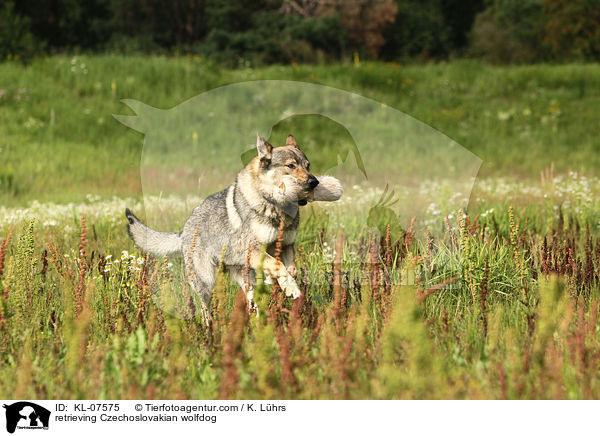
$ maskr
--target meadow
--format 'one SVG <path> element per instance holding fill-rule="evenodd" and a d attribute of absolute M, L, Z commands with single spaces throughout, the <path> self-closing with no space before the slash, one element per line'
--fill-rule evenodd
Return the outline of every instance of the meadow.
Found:
<path fill-rule="evenodd" d="M 224 68 L 196 57 L 123 57 L 107 56 L 45 57 L 24 65 L 12 61 L 0 64 L 0 311 L 0 395 L 4 398 L 89 398 L 490 399 L 579 399 L 600 397 L 600 325 L 598 321 L 600 274 L 600 163 L 597 150 L 600 68 L 596 65 L 494 67 L 468 61 L 421 65 L 370 63 Z M 142 190 L 140 171 L 143 135 L 118 123 L 110 115 L 128 112 L 119 99 L 133 98 L 166 109 L 211 88 L 230 83 L 258 79 L 284 79 L 321 83 L 373 98 L 425 122 L 484 160 L 466 209 L 450 211 L 444 206 L 447 190 L 439 180 L 415 187 L 395 187 L 396 208 L 410 207 L 417 196 L 429 206 L 417 222 L 401 219 L 386 206 L 384 189 L 349 184 L 340 203 L 306 206 L 297 242 L 299 278 L 305 296 L 294 302 L 282 296 L 279 288 L 262 284 L 255 290 L 259 316 L 248 312 L 242 292 L 224 274 L 219 276 L 212 303 L 213 323 L 206 326 L 186 285 L 180 259 L 149 259 L 131 243 L 125 230 L 124 207 L 144 212 L 165 230 L 176 230 L 206 192 L 164 196 Z M 302 120 L 293 126 L 324 141 L 339 132 L 317 120 Z"/>

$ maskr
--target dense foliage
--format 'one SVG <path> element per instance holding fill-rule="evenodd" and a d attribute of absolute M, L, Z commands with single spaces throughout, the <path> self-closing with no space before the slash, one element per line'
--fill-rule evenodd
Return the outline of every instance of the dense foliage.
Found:
<path fill-rule="evenodd" d="M 598 0 L 561 1 L 557 0 L 467 0 L 327 0 L 179 0 L 167 2 L 156 0 L 10 0 L 0 10 L 0 58 L 27 57 L 45 51 L 116 51 L 124 53 L 142 53 L 179 52 L 199 54 L 235 66 L 249 62 L 262 63 L 317 62 L 355 57 L 403 60 L 408 58 L 439 59 L 465 55 L 482 56 L 493 62 L 527 62 L 545 60 L 597 60 L 600 54 L 600 4 Z"/>

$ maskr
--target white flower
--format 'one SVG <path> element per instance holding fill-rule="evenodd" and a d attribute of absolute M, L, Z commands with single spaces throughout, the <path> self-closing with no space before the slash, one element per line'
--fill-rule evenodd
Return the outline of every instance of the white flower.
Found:
<path fill-rule="evenodd" d="M 504 121 L 508 120 L 511 116 L 511 115 L 510 111 L 499 111 L 497 115 L 499 120 Z"/>

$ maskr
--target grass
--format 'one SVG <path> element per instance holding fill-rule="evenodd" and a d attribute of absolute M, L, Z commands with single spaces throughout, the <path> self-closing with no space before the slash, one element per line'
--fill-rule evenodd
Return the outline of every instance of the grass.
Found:
<path fill-rule="evenodd" d="M 281 79 L 314 82 L 354 92 L 387 104 L 420 120 L 452 138 L 484 160 L 480 176 L 536 176 L 553 163 L 558 173 L 574 170 L 597 176 L 600 165 L 595 148 L 599 131 L 596 112 L 600 96 L 600 67 L 593 65 L 493 67 L 473 62 L 461 61 L 438 65 L 408 66 L 393 64 L 364 63 L 360 65 L 282 66 L 228 70 L 198 58 L 125 57 L 108 56 L 57 56 L 34 60 L 29 66 L 9 61 L 0 64 L 1 89 L 0 96 L 0 203 L 7 205 L 23 205 L 32 200 L 65 202 L 83 200 L 88 193 L 120 197 L 140 195 L 139 166 L 142 150 L 142 135 L 119 124 L 110 115 L 129 112 L 120 99 L 134 99 L 161 109 L 171 108 L 205 91 L 225 84 L 258 79 Z M 305 138 L 327 137 L 328 126 L 308 130 Z"/>
<path fill-rule="evenodd" d="M 3 295 L 0 299 L 0 337 L 2 386 L 0 396 L 39 398 L 517 398 L 598 398 L 598 322 L 600 271 L 599 209 L 582 197 L 593 198 L 600 187 L 600 180 L 571 175 L 544 186 L 530 186 L 529 200 L 542 199 L 535 207 L 513 209 L 502 202 L 520 204 L 519 194 L 508 194 L 493 204 L 483 199 L 503 190 L 515 192 L 514 186 L 496 183 L 478 194 L 472 215 L 454 214 L 440 220 L 445 227 L 423 240 L 406 229 L 376 237 L 376 229 L 355 218 L 362 205 L 355 197 L 376 203 L 382 193 L 349 189 L 345 204 L 326 205 L 334 230 L 344 229 L 342 237 L 322 231 L 318 220 L 303 219 L 298 246 L 299 280 L 306 296 L 296 302 L 282 296 L 275 287 L 258 288 L 256 296 L 260 315 L 248 314 L 243 294 L 226 276 L 219 276 L 213 299 L 214 322 L 208 329 L 196 313 L 197 305 L 183 279 L 184 266 L 176 259 L 153 260 L 136 251 L 126 235 L 121 215 L 124 203 L 136 206 L 135 200 L 103 200 L 95 198 L 66 207 L 44 203 L 6 213 L 2 222 L 3 239 L 0 255 Z M 149 200 L 146 211 L 163 208 L 166 222 L 178 222 L 197 199 L 172 198 Z M 432 210 L 430 225 L 440 219 Z M 555 210 L 553 204 L 571 205 Z M 333 242 L 318 235 L 334 236 Z"/>
<path fill-rule="evenodd" d="M 195 58 L 55 57 L 36 60 L 27 67 L 14 63 L 0 63 L 3 91 L 0 101 L 0 373 L 0 396 L 7 398 L 332 398 L 423 398 L 599 399 L 600 204 L 597 154 L 593 152 L 598 131 L 596 116 L 600 71 L 596 65 L 537 66 L 496 68 L 469 62 L 416 66 L 372 64 L 224 69 Z M 128 112 L 118 100 L 126 96 L 164 109 L 220 84 L 261 78 L 307 80 L 342 88 L 380 100 L 434 126 L 485 160 L 466 210 L 452 209 L 454 193 L 442 179 L 396 186 L 389 202 L 381 187 L 348 183 L 342 201 L 305 207 L 297 242 L 299 279 L 305 297 L 292 302 L 275 287 L 261 286 L 255 291 L 260 317 L 248 313 L 239 287 L 220 274 L 212 302 L 213 324 L 205 326 L 184 277 L 184 266 L 179 259 L 150 259 L 135 248 L 124 230 L 123 208 L 144 209 L 150 223 L 164 230 L 177 230 L 204 193 L 142 195 L 139 171 L 143 137 L 116 122 L 109 115 Z M 299 130 L 327 142 L 346 132 L 315 116 L 281 123 L 272 136 Z M 327 166 L 328 155 L 319 155 L 318 142 L 307 141 L 316 165 Z M 201 168 L 214 175 L 217 186 L 220 169 Z M 179 177 L 194 184 L 196 173 Z M 408 211 L 422 211 L 412 223 Z M 399 161 L 398 169 L 407 168 L 411 162 Z M 165 169 L 177 168 L 165 157 Z M 374 147 L 362 154 L 385 152 Z"/>

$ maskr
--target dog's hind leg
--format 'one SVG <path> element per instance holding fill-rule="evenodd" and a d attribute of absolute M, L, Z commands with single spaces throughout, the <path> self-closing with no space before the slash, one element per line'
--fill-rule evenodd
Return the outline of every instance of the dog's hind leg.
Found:
<path fill-rule="evenodd" d="M 186 267 L 186 271 L 188 279 L 193 289 L 200 298 L 202 305 L 201 311 L 205 322 L 208 326 L 211 318 L 210 302 L 212 290 L 215 284 L 216 276 L 216 267 L 211 261 L 198 253 L 191 254 L 187 249 L 184 253 L 184 259 Z"/>

